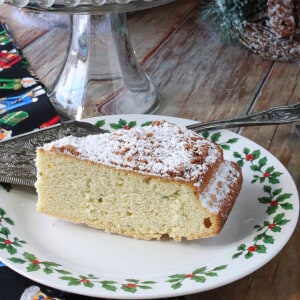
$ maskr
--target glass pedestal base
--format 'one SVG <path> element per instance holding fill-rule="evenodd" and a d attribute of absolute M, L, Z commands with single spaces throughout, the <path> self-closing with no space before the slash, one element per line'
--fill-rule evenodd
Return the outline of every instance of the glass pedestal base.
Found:
<path fill-rule="evenodd" d="M 155 87 L 138 62 L 130 41 L 126 20 L 126 12 L 149 8 L 166 4 L 176 0 L 70 0 L 4 0 L 5 3 L 20 7 L 24 7 L 36 11 L 44 11 L 56 13 L 67 13 L 71 15 L 72 25 L 72 34 L 65 61 L 57 80 L 49 93 L 50 99 L 59 113 L 67 118 L 80 119 L 104 114 L 143 113 L 151 113 L 156 109 L 159 103 L 159 95 Z"/>
<path fill-rule="evenodd" d="M 151 113 L 157 108 L 159 97 L 157 90 L 138 62 L 129 40 L 125 13 L 109 13 L 102 15 L 72 15 L 72 37 L 64 66 L 50 94 L 50 98 L 60 114 L 73 119 L 78 119 L 95 116 L 101 114 L 144 113 Z"/>

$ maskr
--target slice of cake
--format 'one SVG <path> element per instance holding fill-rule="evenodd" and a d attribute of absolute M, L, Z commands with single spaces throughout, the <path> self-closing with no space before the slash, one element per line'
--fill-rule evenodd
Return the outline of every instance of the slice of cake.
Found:
<path fill-rule="evenodd" d="M 183 238 L 191 240 L 215 235 L 219 233 L 225 222 L 241 189 L 242 181 L 241 169 L 237 164 L 224 160 L 222 149 L 212 142 L 183 127 L 164 121 L 157 121 L 148 126 L 83 137 L 67 137 L 45 145 L 37 150 L 37 178 L 36 187 L 38 195 L 37 209 L 40 212 L 77 223 L 83 223 L 89 226 L 110 232 L 142 239 L 158 239 L 167 236 L 179 242 Z"/>

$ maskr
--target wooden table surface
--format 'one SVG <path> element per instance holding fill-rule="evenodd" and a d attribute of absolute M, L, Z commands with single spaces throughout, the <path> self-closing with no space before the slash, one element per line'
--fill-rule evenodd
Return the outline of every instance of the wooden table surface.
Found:
<path fill-rule="evenodd" d="M 262 110 L 269 107 L 293 104 L 300 101 L 300 70 L 299 63 L 281 63 L 263 59 L 237 43 L 227 44 L 218 38 L 217 34 L 201 21 L 202 6 L 199 0 L 180 0 L 165 6 L 128 14 L 128 23 L 132 41 L 138 57 L 163 96 L 163 100 L 157 114 L 180 117 L 204 121 L 240 115 Z M 51 86 L 57 74 L 65 52 L 69 33 L 69 20 L 66 16 L 25 13 L 3 4 L 0 8 L 0 17 L 6 21 L 35 72 L 46 86 Z M 300 227 L 298 223 L 295 231 L 288 243 L 280 253 L 262 268 L 242 279 L 222 287 L 195 295 L 182 296 L 174 299 L 254 299 L 300 299 Z M 239 128 L 238 133 L 254 141 L 265 148 L 277 157 L 290 172 L 299 190 L 300 184 L 300 140 L 294 124 L 275 126 Z"/>

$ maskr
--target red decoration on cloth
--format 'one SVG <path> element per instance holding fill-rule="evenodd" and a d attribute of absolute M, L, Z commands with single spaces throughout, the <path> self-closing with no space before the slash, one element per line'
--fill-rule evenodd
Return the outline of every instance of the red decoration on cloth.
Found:
<path fill-rule="evenodd" d="M 0 21 L 0 141 L 7 139 L 13 136 L 53 125 L 60 122 L 60 119 L 48 96 L 45 88 L 36 76 L 26 60 L 11 34 L 6 24 Z"/>

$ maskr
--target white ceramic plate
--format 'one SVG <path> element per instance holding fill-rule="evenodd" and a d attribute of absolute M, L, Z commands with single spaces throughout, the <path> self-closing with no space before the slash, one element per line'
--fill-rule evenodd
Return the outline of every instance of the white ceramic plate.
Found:
<path fill-rule="evenodd" d="M 0 259 L 9 267 L 19 273 L 42 284 L 66 291 L 89 296 L 108 298 L 127 299 L 160 298 L 199 292 L 222 286 L 239 279 L 260 268 L 274 257 L 287 243 L 295 228 L 299 212 L 299 200 L 296 187 L 289 173 L 276 158 L 258 145 L 229 131 L 223 130 L 210 133 L 208 137 L 223 147 L 226 159 L 237 161 L 242 165 L 244 180 L 242 191 L 221 234 L 216 237 L 194 241 L 184 241 L 180 243 L 171 241 L 143 241 L 107 233 L 56 219 L 36 212 L 35 207 L 37 198 L 34 189 L 15 186 L 8 192 L 0 186 Z M 100 126 L 111 131 L 123 126 L 130 127 L 155 119 L 167 119 L 185 125 L 193 122 L 189 120 L 149 115 L 123 115 L 102 117 L 88 120 L 94 124 L 98 119 Z"/>

